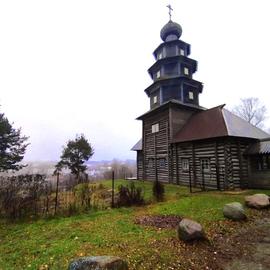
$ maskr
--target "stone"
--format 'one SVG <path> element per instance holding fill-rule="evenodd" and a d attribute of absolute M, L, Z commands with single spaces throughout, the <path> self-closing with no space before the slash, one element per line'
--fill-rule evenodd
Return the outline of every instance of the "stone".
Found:
<path fill-rule="evenodd" d="M 205 235 L 202 225 L 192 220 L 188 219 L 183 219 L 179 224 L 177 229 L 178 237 L 180 240 L 187 241 L 191 241 L 196 240 L 205 239 Z"/>
<path fill-rule="evenodd" d="M 253 194 L 255 195 L 247 196 L 245 198 L 245 203 L 248 207 L 257 209 L 261 209 L 266 208 L 270 206 L 269 198 L 270 197 L 265 194 Z"/>
<path fill-rule="evenodd" d="M 69 264 L 68 270 L 128 270 L 128 266 L 126 262 L 121 259 L 122 258 L 111 256 L 91 256 L 89 257 L 83 257 L 76 259 Z"/>
<path fill-rule="evenodd" d="M 247 218 L 245 211 L 242 204 L 238 202 L 227 203 L 223 208 L 223 213 L 224 217 L 225 217 L 229 219 L 237 221 L 244 220 Z"/>

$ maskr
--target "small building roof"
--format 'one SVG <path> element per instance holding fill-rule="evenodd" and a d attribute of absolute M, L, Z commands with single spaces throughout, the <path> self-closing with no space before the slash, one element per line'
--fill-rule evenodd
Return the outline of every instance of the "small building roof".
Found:
<path fill-rule="evenodd" d="M 257 139 L 261 139 L 268 138 L 270 135 L 262 130 L 256 127 L 239 117 L 224 108 L 225 104 L 220 106 L 216 107 L 194 114 L 189 120 L 186 124 L 174 137 L 172 142 L 181 142 L 197 140 L 218 137 L 230 136 L 250 138 Z"/>
<path fill-rule="evenodd" d="M 262 154 L 270 154 L 270 137 L 265 139 L 264 139 L 257 142 L 251 145 L 248 149 L 246 153 L 249 155 Z"/>
<path fill-rule="evenodd" d="M 142 139 L 141 139 L 130 149 L 133 151 L 138 151 L 142 150 Z"/>

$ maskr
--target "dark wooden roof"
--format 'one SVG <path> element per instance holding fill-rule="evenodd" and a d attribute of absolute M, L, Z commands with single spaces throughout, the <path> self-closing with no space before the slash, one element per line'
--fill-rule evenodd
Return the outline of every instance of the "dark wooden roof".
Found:
<path fill-rule="evenodd" d="M 270 138 L 268 138 L 259 141 L 251 145 L 247 151 L 246 154 L 252 155 L 257 154 L 270 154 Z"/>
<path fill-rule="evenodd" d="M 159 59 L 148 69 L 148 73 L 149 73 L 152 79 L 153 79 L 153 72 L 162 65 L 171 63 L 175 63 L 180 62 L 190 66 L 191 68 L 192 66 L 192 73 L 195 73 L 197 70 L 197 61 L 193 59 L 185 57 L 186 56 L 177 55 L 176 56 L 172 56 L 160 59 Z"/>
<path fill-rule="evenodd" d="M 170 41 L 162 43 L 157 47 L 153 53 L 156 59 L 157 55 L 157 52 L 161 50 L 164 47 L 172 45 L 177 45 L 179 46 L 187 49 L 187 57 L 190 53 L 190 44 L 187 43 L 181 40 L 172 40 L 174 41 Z"/>
<path fill-rule="evenodd" d="M 263 139 L 269 137 L 269 134 L 254 126 L 249 123 L 241 118 L 233 114 L 224 108 L 225 105 L 221 105 L 198 113 L 193 115 L 189 120 L 185 126 L 175 135 L 172 142 L 181 142 L 205 139 L 219 137 L 230 136 L 250 138 L 257 139 Z"/>
<path fill-rule="evenodd" d="M 161 105 L 150 110 L 137 118 L 135 119 L 138 120 L 142 120 L 146 117 L 154 114 L 160 111 L 162 111 L 169 107 L 170 106 L 185 107 L 186 107 L 192 110 L 197 111 L 205 110 L 205 108 L 198 105 L 191 104 L 185 103 L 182 102 L 178 100 L 173 99 L 161 104 Z"/>
<path fill-rule="evenodd" d="M 203 85 L 201 82 L 195 80 L 190 78 L 185 75 L 180 75 L 176 76 L 170 76 L 166 78 L 162 77 L 162 78 L 157 80 L 150 85 L 149 87 L 144 90 L 148 97 L 150 97 L 151 93 L 157 90 L 160 86 L 164 85 L 169 86 L 174 85 L 178 85 L 182 82 L 193 85 L 194 87 L 194 85 L 198 87 L 200 93 L 202 93 Z"/>
<path fill-rule="evenodd" d="M 138 151 L 142 150 L 142 139 L 141 139 L 130 149 L 133 151 Z"/>

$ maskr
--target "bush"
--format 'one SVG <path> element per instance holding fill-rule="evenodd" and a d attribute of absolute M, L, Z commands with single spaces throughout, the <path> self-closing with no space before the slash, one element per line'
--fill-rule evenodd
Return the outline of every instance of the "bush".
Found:
<path fill-rule="evenodd" d="M 75 201 L 79 203 L 81 207 L 85 209 L 89 209 L 91 205 L 91 200 L 92 190 L 88 183 L 83 183 L 76 185 L 73 192 L 74 192 L 75 197 Z"/>
<path fill-rule="evenodd" d="M 141 205 L 144 204 L 143 191 L 141 187 L 136 187 L 134 183 L 133 182 L 126 186 L 120 185 L 118 189 L 119 189 L 119 197 L 117 202 L 117 206 L 119 207 L 124 206 Z"/>
<path fill-rule="evenodd" d="M 159 181 L 155 181 L 153 184 L 153 188 L 152 189 L 154 198 L 158 201 L 163 201 L 164 199 L 165 190 L 164 185 L 160 182 Z"/>
<path fill-rule="evenodd" d="M 37 216 L 39 211 L 40 205 L 40 197 L 46 197 L 49 191 L 48 186 L 48 182 L 46 182 L 44 175 L 36 174 L 31 175 L 22 175 L 7 177 L 2 177 L 0 183 L 0 214 L 7 218 L 14 219 L 21 218 L 27 216 Z"/>

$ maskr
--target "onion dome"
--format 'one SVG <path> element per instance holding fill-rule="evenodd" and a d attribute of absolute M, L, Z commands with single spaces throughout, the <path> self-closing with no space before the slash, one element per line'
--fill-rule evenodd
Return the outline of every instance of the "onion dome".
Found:
<path fill-rule="evenodd" d="M 179 24 L 174 22 L 170 20 L 161 30 L 160 35 L 161 39 L 165 42 L 166 41 L 175 40 L 180 38 L 182 33 L 182 29 L 180 25 Z"/>

